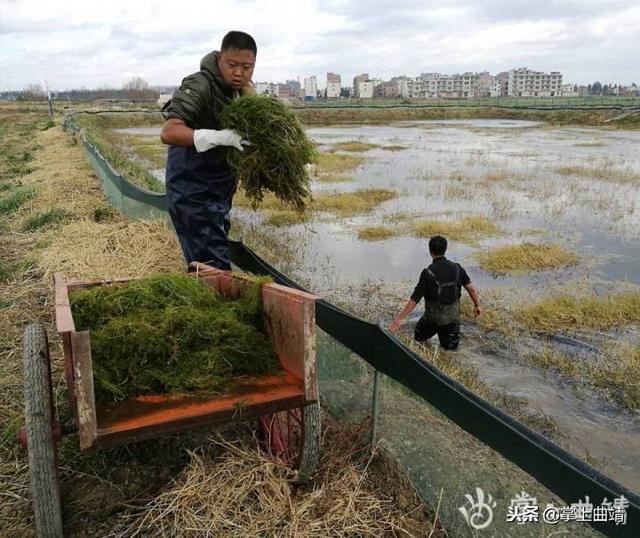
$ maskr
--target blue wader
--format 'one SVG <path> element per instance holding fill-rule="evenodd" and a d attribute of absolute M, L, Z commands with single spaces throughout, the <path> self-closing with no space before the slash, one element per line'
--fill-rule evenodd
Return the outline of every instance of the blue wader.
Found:
<path fill-rule="evenodd" d="M 223 270 L 230 270 L 228 239 L 230 224 L 229 214 L 232 204 L 232 198 L 236 188 L 236 181 L 226 162 L 226 152 L 224 148 L 215 148 L 199 154 L 193 147 L 169 146 L 166 171 L 166 196 L 169 213 L 173 222 L 186 262 L 196 261 L 206 263 Z"/>

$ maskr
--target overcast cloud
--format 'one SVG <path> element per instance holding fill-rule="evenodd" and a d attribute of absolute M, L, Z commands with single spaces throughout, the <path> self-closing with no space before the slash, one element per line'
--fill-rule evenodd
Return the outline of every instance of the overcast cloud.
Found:
<path fill-rule="evenodd" d="M 538 70 L 563 72 L 565 82 L 640 83 L 640 2 L 636 0 L 589 1 L 554 0 L 423 1 L 398 0 L 390 1 L 234 0 L 147 1 L 139 0 L 67 0 L 63 2 L 16 0 L 0 0 L 0 89 L 20 89 L 29 84 L 44 84 L 45 78 L 53 89 L 106 86 L 118 87 L 133 76 L 141 76 L 152 84 L 177 85 L 184 76 L 198 69 L 200 57 L 218 47 L 223 34 L 232 29 L 244 30 L 255 36 L 259 49 L 254 81 L 278 81 L 315 74 L 323 88 L 327 70 L 341 74 L 344 85 L 349 85 L 354 75 L 367 71 L 372 77 L 385 78 L 401 74 L 415 76 L 423 72 L 455 72 L 488 70 L 493 74 L 523 65 Z"/>

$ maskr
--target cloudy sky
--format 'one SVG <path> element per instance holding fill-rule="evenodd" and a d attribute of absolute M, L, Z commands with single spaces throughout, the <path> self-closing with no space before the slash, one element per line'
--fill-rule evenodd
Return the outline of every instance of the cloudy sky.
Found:
<path fill-rule="evenodd" d="M 640 81 L 640 0 L 483 0 L 416 1 L 344 0 L 323 1 L 305 0 L 192 0 L 180 1 L 118 0 L 68 0 L 62 1 L 0 0 L 0 89 L 20 89 L 29 84 L 43 84 L 45 80 L 55 89 L 108 86 L 119 87 L 132 76 L 141 76 L 152 84 L 176 84 L 186 75 L 198 69 L 199 59 L 208 51 L 217 48 L 224 33 L 231 29 L 244 30 L 255 36 L 259 49 L 254 81 L 278 81 L 315 74 L 323 88 L 327 70 L 342 74 L 344 86 L 358 73 L 367 72 L 378 79 L 400 74 L 415 76 L 422 72 L 502 71 L 522 66 L 544 71 L 558 70 L 564 74 L 565 82 L 588 83 L 595 81 L 629 84 Z"/>

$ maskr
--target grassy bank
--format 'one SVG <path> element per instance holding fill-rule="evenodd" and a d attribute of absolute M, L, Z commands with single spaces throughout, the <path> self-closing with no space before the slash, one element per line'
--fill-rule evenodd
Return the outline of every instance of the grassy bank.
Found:
<path fill-rule="evenodd" d="M 148 144 L 140 143 L 134 139 L 134 146 L 127 145 L 128 137 L 120 135 L 113 130 L 130 127 L 157 126 L 162 125 L 162 118 L 159 112 L 146 114 L 138 113 L 82 114 L 74 116 L 73 121 L 76 126 L 80 127 L 87 138 L 113 166 L 119 173 L 132 182 L 155 192 L 165 192 L 164 184 L 154 177 L 148 169 L 157 167 L 159 149 L 150 149 Z M 162 147 L 158 139 L 157 148 Z M 141 153 L 136 153 L 136 147 Z"/>

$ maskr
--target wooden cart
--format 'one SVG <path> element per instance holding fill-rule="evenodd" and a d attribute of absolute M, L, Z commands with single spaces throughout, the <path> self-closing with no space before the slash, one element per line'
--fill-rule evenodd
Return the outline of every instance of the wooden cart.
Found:
<path fill-rule="evenodd" d="M 40 324 L 26 327 L 24 341 L 25 402 L 25 425 L 19 437 L 28 450 L 31 486 L 37 531 L 40 536 L 62 536 L 61 506 L 57 472 L 57 443 L 64 434 L 78 432 L 81 451 L 131 443 L 204 426 L 256 417 L 267 447 L 296 469 L 301 480 L 307 479 L 316 467 L 320 444 L 320 414 L 316 373 L 315 334 L 315 296 L 276 284 L 266 284 L 261 288 L 266 329 L 272 340 L 283 371 L 280 375 L 245 377 L 230 391 L 213 397 L 184 394 L 147 395 L 107 404 L 95 402 L 90 332 L 76 331 L 68 297 L 78 290 L 115 282 L 102 280 L 65 280 L 61 274 L 54 274 L 56 328 L 63 342 L 68 399 L 74 422 L 62 427 L 55 417 L 47 336 Z M 250 283 L 246 278 L 194 262 L 191 274 L 230 299 L 240 296 Z"/>

